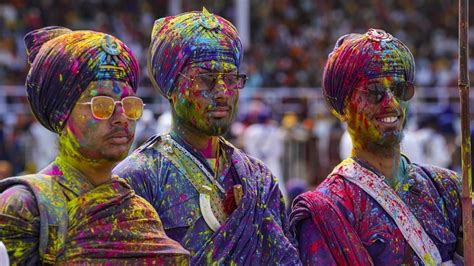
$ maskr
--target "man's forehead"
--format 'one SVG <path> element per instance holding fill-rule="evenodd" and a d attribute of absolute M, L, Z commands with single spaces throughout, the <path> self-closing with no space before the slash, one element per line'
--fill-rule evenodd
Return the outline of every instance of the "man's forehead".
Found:
<path fill-rule="evenodd" d="M 187 67 L 187 70 L 191 70 L 201 72 L 236 72 L 238 67 L 234 64 L 227 62 L 220 61 L 214 60 L 210 60 L 212 61 L 207 61 L 191 64 Z"/>
<path fill-rule="evenodd" d="M 394 82 L 405 81 L 405 80 L 404 76 L 400 75 L 384 75 L 386 76 L 382 76 L 371 78 L 363 78 L 357 83 L 361 85 L 367 84 L 371 84 L 378 83 L 385 84 Z"/>
<path fill-rule="evenodd" d="M 84 94 L 89 96 L 93 96 L 106 92 L 118 94 L 127 93 L 128 93 L 133 90 L 132 89 L 128 83 L 122 81 L 112 80 L 102 80 L 98 81 L 94 81 L 89 84 L 88 88 L 85 92 Z"/>

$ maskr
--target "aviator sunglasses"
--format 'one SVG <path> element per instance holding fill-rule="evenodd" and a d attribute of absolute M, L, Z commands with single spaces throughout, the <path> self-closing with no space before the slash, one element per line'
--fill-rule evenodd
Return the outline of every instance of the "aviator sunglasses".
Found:
<path fill-rule="evenodd" d="M 386 95 L 388 90 L 399 100 L 403 101 L 407 101 L 413 98 L 415 90 L 413 83 L 404 81 L 403 82 L 399 82 L 387 88 L 383 84 L 379 83 L 373 83 L 364 87 L 367 89 L 359 89 L 362 91 L 366 92 L 367 97 L 367 101 L 372 104 L 377 104 L 383 101 L 383 100 Z"/>
<path fill-rule="evenodd" d="M 124 98 L 119 101 L 116 101 L 112 98 L 108 96 L 94 96 L 90 102 L 79 103 L 85 105 L 91 105 L 91 109 L 93 117 L 100 120 L 105 120 L 110 118 L 113 114 L 117 103 L 121 103 L 123 110 L 124 114 L 128 119 L 133 120 L 139 120 L 143 113 L 144 105 L 142 99 L 134 96 L 128 96 Z"/>
<path fill-rule="evenodd" d="M 247 78 L 246 74 L 226 73 L 203 73 L 197 74 L 192 77 L 189 77 L 179 72 L 180 75 L 194 83 L 195 83 L 194 89 L 198 91 L 212 91 L 216 84 L 218 79 L 221 78 L 228 88 L 234 90 L 238 90 L 244 88 Z"/>

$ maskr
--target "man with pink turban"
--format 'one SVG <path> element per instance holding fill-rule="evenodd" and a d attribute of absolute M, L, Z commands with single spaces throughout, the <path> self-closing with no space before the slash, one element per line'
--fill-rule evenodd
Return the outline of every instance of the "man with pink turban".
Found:
<path fill-rule="evenodd" d="M 28 98 L 32 111 L 40 123 L 51 131 L 59 135 L 59 154 L 51 164 L 37 174 L 8 178 L 0 182 L 0 241 L 4 243 L 12 263 L 21 265 L 90 264 L 169 264 L 184 263 L 189 260 L 189 253 L 165 235 L 159 216 L 149 203 L 137 195 L 125 181 L 112 173 L 112 168 L 127 155 L 134 136 L 135 126 L 143 111 L 143 101 L 135 95 L 138 87 L 139 73 L 137 61 L 127 46 L 114 37 L 103 33 L 90 31 L 72 31 L 66 28 L 52 26 L 33 31 L 24 36 L 31 68 L 26 81 Z"/>
<path fill-rule="evenodd" d="M 438 167 L 413 163 L 404 155 L 400 153 L 400 145 L 407 116 L 408 102 L 414 95 L 414 59 L 407 46 L 396 38 L 382 30 L 370 29 L 366 34 L 346 34 L 339 39 L 326 64 L 323 79 L 323 93 L 332 113 L 346 124 L 354 145 L 350 157 L 341 162 L 325 180 L 312 192 L 307 192 L 295 199 L 291 216 L 291 227 L 296 233 L 299 244 L 300 257 L 305 265 L 438 265 L 452 261 L 460 243 L 461 211 L 459 177 L 452 171 Z"/>
<path fill-rule="evenodd" d="M 156 89 L 170 101 L 173 123 L 169 133 L 153 137 L 114 169 L 115 173 L 129 180 L 135 191 L 149 201 L 159 213 L 168 236 L 182 244 L 191 254 L 191 264 L 204 265 L 210 264 L 265 265 L 294 265 L 299 263 L 297 251 L 291 242 L 283 198 L 276 178 L 263 163 L 247 155 L 224 139 L 222 135 L 226 133 L 236 112 L 239 92 L 244 86 L 246 75 L 239 73 L 242 57 L 242 46 L 236 28 L 222 17 L 214 15 L 205 10 L 201 12 L 190 12 L 157 20 L 153 29 L 148 60 L 149 75 Z"/>

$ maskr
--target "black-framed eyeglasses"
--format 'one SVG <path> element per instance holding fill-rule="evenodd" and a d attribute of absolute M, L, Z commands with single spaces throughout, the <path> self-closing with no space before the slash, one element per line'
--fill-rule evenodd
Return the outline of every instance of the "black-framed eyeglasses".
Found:
<path fill-rule="evenodd" d="M 128 119 L 136 121 L 141 118 L 145 104 L 143 102 L 141 98 L 134 96 L 129 96 L 125 97 L 119 101 L 115 101 L 112 97 L 106 96 L 93 96 L 90 102 L 78 103 L 84 105 L 91 105 L 91 109 L 93 117 L 100 120 L 106 120 L 110 118 L 113 114 L 117 103 L 120 103 L 122 106 L 124 114 Z"/>
<path fill-rule="evenodd" d="M 227 87 L 228 89 L 237 90 L 243 89 L 248 78 L 245 74 L 229 73 L 201 73 L 197 74 L 192 77 L 189 77 L 181 73 L 178 74 L 194 83 L 192 88 L 198 91 L 212 91 L 217 83 L 218 79 L 221 79 Z"/>
<path fill-rule="evenodd" d="M 383 101 L 383 100 L 386 95 L 388 90 L 399 100 L 404 101 L 408 101 L 414 97 L 415 87 L 413 83 L 405 81 L 401 81 L 403 82 L 398 82 L 389 87 L 385 87 L 382 83 L 373 83 L 366 86 L 365 85 L 365 89 L 360 89 L 358 90 L 366 92 L 367 97 L 367 101 L 372 104 L 377 104 Z"/>

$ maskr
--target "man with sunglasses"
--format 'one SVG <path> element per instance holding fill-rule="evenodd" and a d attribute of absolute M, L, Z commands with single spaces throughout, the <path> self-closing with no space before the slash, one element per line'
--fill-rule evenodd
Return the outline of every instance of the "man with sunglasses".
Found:
<path fill-rule="evenodd" d="M 244 87 L 246 76 L 239 73 L 242 56 L 242 46 L 236 29 L 230 22 L 203 9 L 203 12 L 190 12 L 157 20 L 153 29 L 148 60 L 149 75 L 155 88 L 170 101 L 173 120 L 172 128 L 168 134 L 153 137 L 114 169 L 115 173 L 129 180 L 136 192 L 152 203 L 160 215 L 167 235 L 182 244 L 191 254 L 191 264 L 201 265 L 214 264 L 294 265 L 299 263 L 297 251 L 292 244 L 285 213 L 285 204 L 276 179 L 261 162 L 247 155 L 228 142 L 221 136 L 226 133 L 236 113 L 239 91 Z"/>
<path fill-rule="evenodd" d="M 147 201 L 136 195 L 126 181 L 112 174 L 112 168 L 127 155 L 134 136 L 135 124 L 143 112 L 143 102 L 135 94 L 138 87 L 139 71 L 137 61 L 128 47 L 115 37 L 102 33 L 90 31 L 75 31 L 55 26 L 35 30 L 24 36 L 31 68 L 26 81 L 28 99 L 32 110 L 39 122 L 49 130 L 59 135 L 59 153 L 53 162 L 37 174 L 8 178 L 0 182 L 0 241 L 5 244 L 12 263 L 21 265 L 54 264 L 168 264 L 187 263 L 190 254 L 176 242 L 166 236 L 157 213 Z"/>
<path fill-rule="evenodd" d="M 308 192 L 295 199 L 291 216 L 291 228 L 296 231 L 301 259 L 306 264 L 317 265 L 436 265 L 453 260 L 460 243 L 461 210 L 459 177 L 452 171 L 438 167 L 413 163 L 399 151 L 407 116 L 408 102 L 414 95 L 414 58 L 406 45 L 383 30 L 370 29 L 366 34 L 346 34 L 339 39 L 326 64 L 323 79 L 323 93 L 332 113 L 346 124 L 353 143 L 350 157 L 341 162 L 325 180 L 312 192 Z"/>

